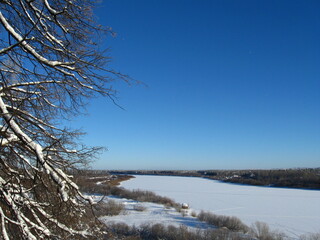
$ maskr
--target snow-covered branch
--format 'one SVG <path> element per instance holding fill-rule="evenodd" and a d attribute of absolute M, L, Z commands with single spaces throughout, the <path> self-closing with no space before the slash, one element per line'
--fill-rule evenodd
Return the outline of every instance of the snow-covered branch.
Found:
<path fill-rule="evenodd" d="M 86 165 L 101 148 L 87 147 L 79 143 L 78 138 L 82 133 L 62 126 L 62 120 L 75 116 L 83 111 L 88 99 L 98 94 L 111 97 L 115 94 L 111 83 L 116 78 L 127 81 L 127 77 L 108 68 L 107 63 L 109 59 L 97 47 L 97 40 L 101 33 L 108 32 L 93 21 L 92 12 L 94 1 L 84 0 L 5 0 L 0 3 L 0 23 L 2 27 L 0 45 L 0 237 L 6 240 L 19 239 L 87 239 L 96 239 L 100 232 L 88 227 L 96 220 L 87 216 L 92 200 L 84 196 L 66 172 L 71 168 Z M 90 222 L 81 222 L 82 218 Z M 64 215 L 59 214 L 63 210 Z"/>

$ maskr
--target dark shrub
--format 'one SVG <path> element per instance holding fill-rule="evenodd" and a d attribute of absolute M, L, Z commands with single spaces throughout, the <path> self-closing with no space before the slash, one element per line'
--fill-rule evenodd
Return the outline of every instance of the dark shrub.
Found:
<path fill-rule="evenodd" d="M 205 222 L 209 224 L 220 228 L 224 227 L 232 231 L 240 231 L 245 233 L 248 232 L 249 228 L 239 219 L 235 217 L 234 217 L 219 215 L 213 214 L 215 213 L 201 211 L 198 215 L 197 218 L 201 221 Z"/>
<path fill-rule="evenodd" d="M 94 206 L 94 212 L 97 217 L 104 216 L 108 216 L 119 215 L 124 209 L 124 204 L 120 203 L 119 203 L 113 200 L 110 200 L 107 202 L 102 201 L 95 205 Z"/>

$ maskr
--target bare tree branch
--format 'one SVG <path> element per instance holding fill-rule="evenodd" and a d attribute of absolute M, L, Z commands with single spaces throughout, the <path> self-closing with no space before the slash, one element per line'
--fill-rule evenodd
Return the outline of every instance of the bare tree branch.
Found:
<path fill-rule="evenodd" d="M 2 26 L 0 42 L 0 223 L 1 239 L 82 239 L 99 239 L 99 234 L 89 225 L 93 222 L 83 220 L 86 216 L 86 204 L 92 201 L 80 192 L 77 186 L 66 173 L 67 169 L 88 164 L 102 148 L 92 148 L 81 145 L 78 141 L 81 132 L 66 129 L 59 124 L 61 118 L 74 116 L 83 111 L 88 99 L 98 94 L 109 97 L 113 102 L 115 93 L 112 86 L 113 80 L 118 79 L 129 82 L 128 76 L 118 73 L 107 66 L 109 59 L 98 47 L 97 41 L 101 33 L 107 33 L 109 29 L 104 29 L 94 22 L 92 11 L 95 5 L 94 0 L 3 0 L 0 5 L 0 22 Z M 63 217 L 59 212 L 64 211 Z"/>

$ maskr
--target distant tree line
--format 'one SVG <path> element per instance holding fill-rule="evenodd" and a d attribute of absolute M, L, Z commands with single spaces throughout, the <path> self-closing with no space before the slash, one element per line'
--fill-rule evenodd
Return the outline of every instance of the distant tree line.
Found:
<path fill-rule="evenodd" d="M 112 171 L 111 174 L 148 175 L 180 176 L 197 177 L 202 177 L 210 179 L 219 180 L 225 182 L 244 184 L 261 186 L 284 187 L 295 188 L 316 189 L 320 189 L 320 168 L 299 168 L 297 169 L 283 169 L 261 170 L 218 170 L 184 171 L 180 170 L 164 171 L 157 170 L 117 171 Z"/>
<path fill-rule="evenodd" d="M 238 176 L 239 177 L 235 177 L 224 179 L 224 181 L 235 183 L 239 183 L 253 185 L 257 185 L 279 187 L 299 188 L 314 189 L 320 189 L 320 168 L 315 169 L 294 169 L 272 170 L 265 170 L 243 171 L 244 172 L 239 171 Z"/>

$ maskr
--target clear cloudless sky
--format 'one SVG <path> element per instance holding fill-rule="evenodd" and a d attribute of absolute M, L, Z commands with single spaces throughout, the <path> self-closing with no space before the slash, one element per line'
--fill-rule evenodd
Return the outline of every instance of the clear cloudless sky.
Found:
<path fill-rule="evenodd" d="M 109 148 L 91 166 L 95 169 L 230 169 L 320 167 L 320 0 L 271 0 L 265 1 L 245 0 L 109 0 L 101 3 L 95 12 L 99 23 L 109 26 L 118 34 L 115 38 L 107 37 L 102 40 L 102 47 L 111 49 L 108 53 L 113 59 L 109 66 L 146 84 L 128 86 L 116 81 L 113 86 L 119 91 L 117 101 L 125 110 L 120 109 L 107 99 L 98 97 L 92 100 L 88 106 L 88 115 L 78 118 L 71 124 L 76 128 L 81 128 L 88 133 L 83 139 L 88 145 L 97 145 Z"/>

